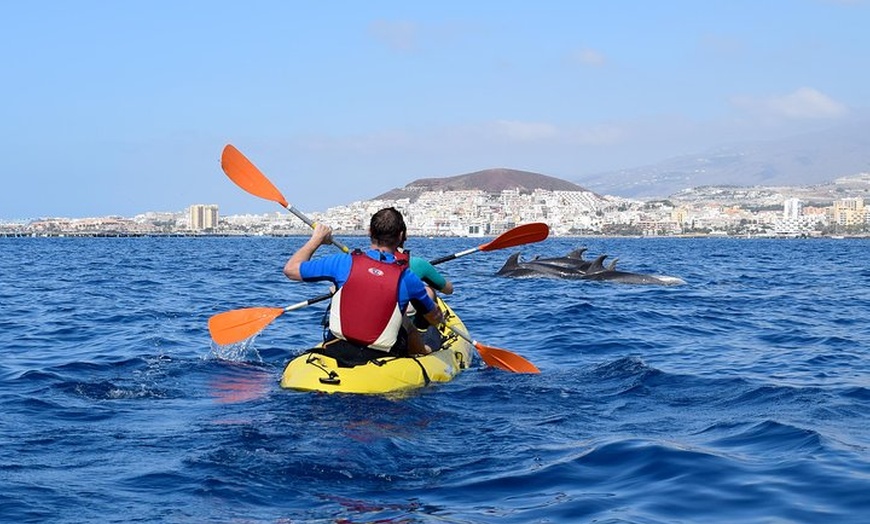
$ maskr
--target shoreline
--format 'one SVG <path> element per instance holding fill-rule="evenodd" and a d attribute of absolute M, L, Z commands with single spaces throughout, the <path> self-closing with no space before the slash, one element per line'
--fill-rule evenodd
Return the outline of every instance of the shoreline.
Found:
<path fill-rule="evenodd" d="M 66 232 L 48 233 L 0 232 L 0 238 L 259 238 L 284 238 L 295 237 L 306 238 L 310 236 L 304 232 L 260 234 L 240 233 L 151 233 L 117 232 L 70 233 Z M 550 238 L 568 239 L 572 238 L 667 239 L 727 239 L 750 240 L 766 239 L 783 240 L 807 240 L 822 239 L 843 240 L 870 239 L 870 234 L 854 235 L 822 235 L 800 236 L 743 235 L 701 234 L 672 235 L 551 235 Z M 447 239 L 470 238 L 494 238 L 494 236 L 428 235 L 416 235 L 422 238 L 432 239 L 439 238 Z M 363 232 L 336 232 L 335 237 L 363 237 L 367 235 Z"/>

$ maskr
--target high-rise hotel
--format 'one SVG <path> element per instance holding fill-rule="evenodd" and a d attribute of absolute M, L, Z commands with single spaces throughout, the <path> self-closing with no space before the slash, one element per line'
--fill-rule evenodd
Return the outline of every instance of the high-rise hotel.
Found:
<path fill-rule="evenodd" d="M 831 211 L 830 219 L 832 223 L 847 226 L 852 226 L 868 222 L 868 214 L 865 208 L 863 198 L 845 198 L 834 201 Z"/>
<path fill-rule="evenodd" d="M 203 230 L 216 229 L 218 225 L 219 217 L 218 205 L 214 204 L 205 205 L 203 204 L 195 204 L 190 206 L 189 210 L 190 220 L 190 229 L 194 231 L 199 231 Z"/>

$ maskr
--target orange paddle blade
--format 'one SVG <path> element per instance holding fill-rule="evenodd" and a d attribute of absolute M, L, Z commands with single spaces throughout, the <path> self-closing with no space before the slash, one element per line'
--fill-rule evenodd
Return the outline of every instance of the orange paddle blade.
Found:
<path fill-rule="evenodd" d="M 494 347 L 484 345 L 476 341 L 474 345 L 477 349 L 483 361 L 489 366 L 516 373 L 527 373 L 536 374 L 540 373 L 539 369 L 533 364 L 521 356 L 506 350 Z"/>
<path fill-rule="evenodd" d="M 446 327 L 462 338 L 471 343 L 478 351 L 483 361 L 489 366 L 517 373 L 541 373 L 536 366 L 522 357 L 509 351 L 502 349 L 484 345 L 471 338 L 469 334 L 460 329 L 446 323 Z"/>
<path fill-rule="evenodd" d="M 285 308 L 254 307 L 229 311 L 211 316 L 208 322 L 209 331 L 214 341 L 221 346 L 240 342 L 255 335 L 267 326 L 276 318 L 285 312 Z"/>
<path fill-rule="evenodd" d="M 478 247 L 482 251 L 488 251 L 497 250 L 542 241 L 548 237 L 549 231 L 549 227 L 547 224 L 538 222 L 521 225 L 511 229 L 500 235 L 491 241 Z"/>
<path fill-rule="evenodd" d="M 466 250 L 430 261 L 430 264 L 435 265 L 480 251 L 491 251 L 536 242 L 546 239 L 549 233 L 549 225 L 542 223 L 530 223 L 513 228 L 503 233 L 491 241 L 471 249 Z"/>
<path fill-rule="evenodd" d="M 283 195 L 259 169 L 251 162 L 237 149 L 233 145 L 229 144 L 224 147 L 221 158 L 221 165 L 223 170 L 231 180 L 244 190 L 258 197 L 276 202 L 286 208 L 290 206 Z"/>

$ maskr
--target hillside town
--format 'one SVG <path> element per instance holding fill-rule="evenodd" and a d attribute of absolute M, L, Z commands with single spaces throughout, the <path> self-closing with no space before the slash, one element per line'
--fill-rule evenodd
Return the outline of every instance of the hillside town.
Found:
<path fill-rule="evenodd" d="M 862 173 L 821 186 L 805 187 L 759 187 L 711 186 L 683 190 L 665 199 L 645 201 L 597 194 L 587 190 L 575 191 L 519 188 L 490 192 L 479 189 L 449 190 L 419 188 L 409 196 L 406 191 L 401 198 L 360 201 L 308 214 L 316 221 L 330 224 L 337 234 L 364 235 L 372 212 L 393 205 L 406 216 L 410 234 L 420 236 L 495 236 L 521 223 L 546 222 L 553 236 L 709 236 L 801 238 L 827 236 L 867 236 L 870 231 L 870 207 L 865 206 L 864 194 L 870 191 L 870 173 Z M 43 218 L 26 222 L 0 222 L 0 236 L 152 236 L 263 235 L 282 236 L 307 234 L 307 227 L 290 213 L 281 212 L 253 215 L 220 216 L 219 206 L 211 204 L 194 204 L 182 212 L 148 212 L 129 218 L 115 216 L 92 218 Z"/>

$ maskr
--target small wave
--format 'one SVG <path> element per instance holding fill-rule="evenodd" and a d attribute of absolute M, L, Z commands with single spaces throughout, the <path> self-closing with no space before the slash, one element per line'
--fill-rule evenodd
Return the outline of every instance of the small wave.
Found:
<path fill-rule="evenodd" d="M 866 402 L 870 402 L 870 387 L 850 387 L 843 392 L 844 396 Z"/>
<path fill-rule="evenodd" d="M 60 379 L 61 375 L 57 373 L 41 369 L 32 369 L 21 372 L 17 379 L 23 384 L 27 385 L 32 384 L 37 384 L 56 381 Z"/>
<path fill-rule="evenodd" d="M 629 356 L 598 366 L 594 372 L 600 379 L 614 379 L 635 378 L 657 370 L 646 365 L 641 358 L 633 356 Z"/>
<path fill-rule="evenodd" d="M 808 388 L 801 388 L 775 384 L 766 384 L 749 388 L 744 390 L 737 396 L 722 400 L 729 404 L 745 407 L 752 406 L 774 406 L 790 404 L 800 399 L 799 397 L 807 398 L 818 392 L 818 389 Z"/>
<path fill-rule="evenodd" d="M 766 420 L 759 423 L 741 429 L 738 433 L 717 439 L 711 442 L 713 446 L 728 448 L 739 448 L 756 453 L 767 455 L 771 453 L 786 454 L 795 452 L 808 453 L 820 452 L 823 448 L 822 438 L 818 432 L 773 420 Z M 723 428 L 717 428 L 719 431 Z"/>

